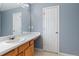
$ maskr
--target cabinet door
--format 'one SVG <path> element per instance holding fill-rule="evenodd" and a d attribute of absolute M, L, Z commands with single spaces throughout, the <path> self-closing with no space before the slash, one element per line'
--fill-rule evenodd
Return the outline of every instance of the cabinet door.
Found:
<path fill-rule="evenodd" d="M 30 47 L 26 49 L 25 52 L 25 56 L 31 56 L 31 48 Z"/>
<path fill-rule="evenodd" d="M 26 43 L 22 45 L 18 48 L 19 52 L 20 53 L 25 50 L 25 49 L 29 47 L 29 42 Z"/>
<path fill-rule="evenodd" d="M 33 56 L 34 54 L 34 45 L 31 45 L 30 47 L 25 50 L 25 56 Z"/>

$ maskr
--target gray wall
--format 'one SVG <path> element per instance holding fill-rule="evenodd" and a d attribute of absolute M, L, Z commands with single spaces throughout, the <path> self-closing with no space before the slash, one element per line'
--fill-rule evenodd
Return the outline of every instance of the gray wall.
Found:
<path fill-rule="evenodd" d="M 71 54 L 75 55 L 79 55 L 79 45 L 78 47 L 79 43 L 79 30 L 78 32 L 79 28 L 79 4 L 59 4 L 60 6 L 60 39 L 59 37 L 60 43 L 60 52 Z M 21 11 L 23 15 L 22 20 L 22 26 L 23 24 L 22 28 L 23 27 L 22 31 L 29 31 L 29 29 L 27 28 L 30 24 L 30 18 L 29 13 L 30 15 L 29 11 L 30 12 L 29 8 L 24 9 L 18 8 L 19 9 L 10 10 L 3 12 L 2 13 L 2 24 L 0 21 L 0 23 L 2 26 L 1 25 L 2 30 L 2 34 L 5 35 L 12 34 L 12 13 Z M 42 48 L 42 32 L 43 34 L 42 30 L 43 32 L 42 28 L 43 30 L 42 23 L 42 19 L 43 21 L 42 16 L 42 8 L 45 7 L 56 5 L 57 4 L 52 4 L 54 3 L 50 4 L 31 4 L 31 26 L 34 26 L 33 30 L 32 28 L 31 31 L 36 31 L 34 32 L 38 31 L 36 32 L 41 32 L 41 37 L 38 37 L 40 38 L 36 40 L 36 46 L 35 44 L 36 48 Z"/>
<path fill-rule="evenodd" d="M 60 45 L 59 43 L 60 47 L 60 52 L 71 54 L 75 55 L 79 55 L 79 45 L 78 47 L 79 43 L 79 4 L 59 4 L 60 6 L 60 34 L 59 32 L 60 36 L 60 39 L 59 37 L 60 43 L 59 41 Z M 42 16 L 42 8 L 45 7 L 52 6 L 56 4 L 31 4 L 31 23 L 33 24 L 30 24 L 34 26 L 34 29 L 30 30 L 33 31 L 37 31 L 42 33 L 40 34 L 44 33 L 41 31 L 43 31 L 43 27 L 41 26 L 43 26 L 42 21 L 43 23 L 42 19 L 43 21 Z M 42 39 L 42 35 L 36 42 L 36 48 L 42 48 L 42 41 L 43 43 Z"/>
<path fill-rule="evenodd" d="M 3 11 L 1 15 L 2 15 L 2 36 L 4 36 L 12 34 L 12 30 L 13 26 L 12 28 L 13 24 L 12 26 L 13 23 L 12 20 L 13 22 L 12 17 L 13 19 L 12 15 L 14 13 L 18 12 L 22 12 L 22 31 L 27 31 L 27 32 L 31 30 L 29 29 L 30 23 L 30 12 L 29 7 L 25 8 L 18 7 L 20 8 L 10 9 L 12 10 Z"/>
<path fill-rule="evenodd" d="M 61 4 L 60 9 L 60 51 L 66 53 L 75 55 L 79 55 L 79 4 Z"/>
<path fill-rule="evenodd" d="M 0 37 L 1 35 L 1 11 L 0 13 Z"/>

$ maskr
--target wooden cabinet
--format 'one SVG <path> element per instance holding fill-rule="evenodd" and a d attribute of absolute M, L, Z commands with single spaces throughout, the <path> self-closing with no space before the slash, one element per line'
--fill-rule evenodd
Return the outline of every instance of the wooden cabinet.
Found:
<path fill-rule="evenodd" d="M 33 56 L 34 54 L 34 45 L 32 45 L 27 49 L 25 51 L 25 56 Z"/>
<path fill-rule="evenodd" d="M 26 49 L 25 52 L 25 56 L 32 56 L 31 53 L 31 48 L 30 47 Z"/>
<path fill-rule="evenodd" d="M 34 54 L 34 40 L 30 41 L 30 47 L 31 51 L 30 49 L 31 53 L 32 57 Z"/>
<path fill-rule="evenodd" d="M 25 50 L 25 56 L 33 56 L 34 54 L 34 40 L 33 40 L 31 41 L 30 42 L 30 47 L 29 48 Z"/>
<path fill-rule="evenodd" d="M 31 46 L 32 45 L 34 44 L 34 40 L 32 40 L 29 42 Z"/>
<path fill-rule="evenodd" d="M 32 40 L 30 41 L 25 43 L 15 49 L 14 49 L 7 53 L 1 56 L 33 56 L 34 54 L 34 40 Z"/>
<path fill-rule="evenodd" d="M 18 52 L 20 53 L 25 50 L 25 49 L 29 47 L 29 42 L 28 42 L 24 44 L 19 47 L 18 48 Z"/>
<path fill-rule="evenodd" d="M 18 53 L 18 49 L 16 49 L 18 48 L 14 49 L 11 51 L 3 55 L 4 56 L 16 56 Z"/>
<path fill-rule="evenodd" d="M 18 56 L 24 56 L 24 52 L 22 52 L 17 55 Z"/>
<path fill-rule="evenodd" d="M 30 47 L 31 51 L 29 52 L 31 52 L 31 56 L 35 55 L 34 54 L 34 45 L 31 45 Z"/>

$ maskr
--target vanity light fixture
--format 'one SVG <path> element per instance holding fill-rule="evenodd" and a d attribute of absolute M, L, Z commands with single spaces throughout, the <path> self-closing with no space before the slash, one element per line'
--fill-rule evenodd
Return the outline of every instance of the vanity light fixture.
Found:
<path fill-rule="evenodd" d="M 29 4 L 25 3 L 16 3 L 23 8 L 29 7 Z"/>

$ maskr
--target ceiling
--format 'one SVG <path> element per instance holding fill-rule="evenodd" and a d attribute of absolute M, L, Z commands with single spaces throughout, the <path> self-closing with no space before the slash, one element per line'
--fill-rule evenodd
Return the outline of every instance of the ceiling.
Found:
<path fill-rule="evenodd" d="M 26 4 L 16 3 L 0 3 L 0 11 L 3 11 L 15 8 L 20 7 L 26 6 L 25 5 Z M 28 7 L 27 3 L 26 5 Z"/>

